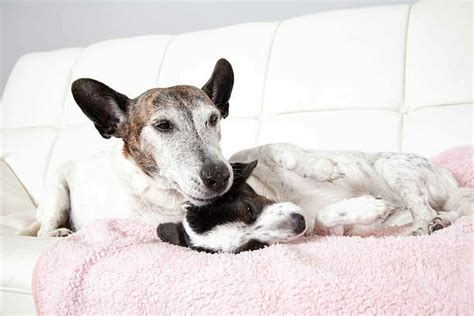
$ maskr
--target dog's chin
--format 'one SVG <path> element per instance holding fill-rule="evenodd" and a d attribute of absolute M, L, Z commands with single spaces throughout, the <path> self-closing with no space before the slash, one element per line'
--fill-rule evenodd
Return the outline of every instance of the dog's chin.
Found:
<path fill-rule="evenodd" d="M 207 205 L 213 202 L 217 197 L 218 196 L 212 197 L 197 197 L 186 194 L 183 194 L 187 200 L 191 203 L 196 206 L 202 206 Z"/>
<path fill-rule="evenodd" d="M 179 189 L 179 191 L 185 198 L 185 199 L 191 203 L 196 206 L 202 206 L 210 204 L 218 198 L 227 192 L 228 188 L 225 189 L 225 190 L 219 193 L 213 192 L 201 192 L 201 190 L 185 190 Z"/>
<path fill-rule="evenodd" d="M 286 233 L 282 233 L 282 235 L 272 240 L 261 239 L 262 242 L 272 245 L 272 244 L 289 243 L 297 242 L 297 240 L 303 237 L 306 232 L 306 228 L 301 232 L 297 233 L 291 232 Z M 260 240 L 258 237 L 257 240 Z"/>
<path fill-rule="evenodd" d="M 299 239 L 299 238 L 304 236 L 307 230 L 307 228 L 305 228 L 302 232 L 290 238 L 293 240 L 298 239 Z"/>
<path fill-rule="evenodd" d="M 282 242 L 292 242 L 302 237 L 303 237 L 306 232 L 307 228 L 306 228 L 301 232 L 299 233 L 289 237 L 285 238 L 286 239 Z"/>

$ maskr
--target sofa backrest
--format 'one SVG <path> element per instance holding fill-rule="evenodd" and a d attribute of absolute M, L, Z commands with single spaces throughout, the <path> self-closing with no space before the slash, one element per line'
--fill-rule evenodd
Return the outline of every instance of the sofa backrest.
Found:
<path fill-rule="evenodd" d="M 72 80 L 82 77 L 95 78 L 132 98 L 150 88 L 184 84 L 202 86 L 208 78 L 217 59 L 224 56 L 233 64 L 236 80 L 230 104 L 230 116 L 222 122 L 224 152 L 228 156 L 240 149 L 265 143 L 287 141 L 314 148 L 373 151 L 409 151 L 429 156 L 455 145 L 472 143 L 473 109 L 472 5 L 462 4 L 417 3 L 413 5 L 399 5 L 325 12 L 272 23 L 253 23 L 178 35 L 154 35 L 106 41 L 81 48 L 74 48 L 24 55 L 16 64 L 5 89 L 2 103 L 1 156 L 18 176 L 34 199 L 38 201 L 46 175 L 64 161 L 121 145 L 121 140 L 103 140 L 74 102 L 70 90 Z"/>

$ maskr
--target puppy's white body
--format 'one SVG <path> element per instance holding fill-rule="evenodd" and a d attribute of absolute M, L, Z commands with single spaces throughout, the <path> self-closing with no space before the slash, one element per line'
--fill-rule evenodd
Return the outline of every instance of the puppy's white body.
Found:
<path fill-rule="evenodd" d="M 232 156 L 231 161 L 247 162 L 254 160 L 260 161 L 248 182 L 258 193 L 276 201 L 290 201 L 300 206 L 305 214 L 308 228 L 307 232 L 330 233 L 342 234 L 344 231 L 365 229 L 378 230 L 389 226 L 413 223 L 412 232 L 417 235 L 427 233 L 437 224 L 446 226 L 467 212 L 472 212 L 474 197 L 471 190 L 459 187 L 451 174 L 446 170 L 430 163 L 427 159 L 412 154 L 398 153 L 379 153 L 373 154 L 358 152 L 335 152 L 306 150 L 290 144 L 271 144 L 242 151 Z"/>
<path fill-rule="evenodd" d="M 174 222 L 182 219 L 183 214 L 181 208 L 184 198 L 170 182 L 163 178 L 156 176 L 152 178 L 145 174 L 134 161 L 125 157 L 122 151 L 112 151 L 110 152 L 102 152 L 90 157 L 65 163 L 56 173 L 54 177 L 50 178 L 51 183 L 46 185 L 45 198 L 42 202 L 37 212 L 37 216 L 42 225 L 40 233 L 53 231 L 69 220 L 75 230 L 79 229 L 97 219 L 109 217 L 124 218 L 133 218 L 148 223 Z M 70 211 L 60 212 L 50 212 L 58 209 Z"/>

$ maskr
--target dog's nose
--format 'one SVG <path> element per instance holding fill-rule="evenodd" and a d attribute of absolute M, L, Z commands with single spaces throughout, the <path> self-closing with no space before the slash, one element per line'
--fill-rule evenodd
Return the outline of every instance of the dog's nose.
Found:
<path fill-rule="evenodd" d="M 230 177 L 230 173 L 228 167 L 223 163 L 221 164 L 206 164 L 202 169 L 200 173 L 200 177 L 204 185 L 209 189 L 215 192 L 221 192 L 227 185 Z"/>
<path fill-rule="evenodd" d="M 295 233 L 298 234 L 302 233 L 306 228 L 305 219 L 301 214 L 296 213 L 292 213 L 291 216 L 295 223 Z"/>

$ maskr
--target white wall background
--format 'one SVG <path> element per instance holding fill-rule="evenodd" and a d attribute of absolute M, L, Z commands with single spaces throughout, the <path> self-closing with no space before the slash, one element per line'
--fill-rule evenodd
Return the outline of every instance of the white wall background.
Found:
<path fill-rule="evenodd" d="M 3 91 L 4 86 L 14 64 L 21 55 L 29 52 L 51 50 L 65 47 L 82 46 L 98 41 L 106 39 L 149 34 L 173 34 L 248 22 L 281 20 L 286 18 L 328 10 L 368 6 L 398 4 L 415 2 L 415 0 L 333 0 L 297 1 L 221 1 L 217 2 L 191 1 L 168 2 L 162 1 L 143 2 L 119 1 L 40 1 L 8 1 L 0 0 L 0 96 Z"/>

